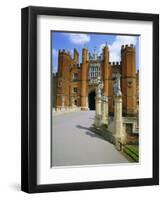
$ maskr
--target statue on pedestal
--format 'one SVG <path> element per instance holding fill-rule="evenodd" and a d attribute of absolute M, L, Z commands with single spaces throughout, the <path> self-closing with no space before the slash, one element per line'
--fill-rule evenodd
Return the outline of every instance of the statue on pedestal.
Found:
<path fill-rule="evenodd" d="M 101 102 L 102 104 L 101 99 L 102 95 L 100 94 L 102 94 L 103 84 L 101 81 L 100 77 L 98 77 L 97 80 L 96 96 L 96 110 L 95 121 L 95 125 L 96 127 L 100 127 L 101 123 Z"/>
<path fill-rule="evenodd" d="M 103 81 L 102 83 L 100 77 L 98 77 L 97 82 L 96 95 L 96 97 L 101 97 L 103 86 Z"/>
<path fill-rule="evenodd" d="M 117 73 L 113 81 L 113 92 L 115 96 L 121 96 L 122 94 L 120 84 L 120 76 L 122 76 L 118 73 Z"/>
<path fill-rule="evenodd" d="M 122 108 L 122 94 L 120 84 L 120 75 L 121 74 L 117 73 L 114 79 L 113 84 L 114 101 L 114 131 L 115 141 L 115 145 L 118 150 L 121 150 L 121 144 L 125 144 L 126 140 L 126 136 L 123 131 L 123 125 Z"/>

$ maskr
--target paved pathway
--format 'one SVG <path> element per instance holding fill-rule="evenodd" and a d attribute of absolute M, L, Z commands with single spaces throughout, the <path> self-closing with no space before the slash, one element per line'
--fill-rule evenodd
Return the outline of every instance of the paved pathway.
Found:
<path fill-rule="evenodd" d="M 68 113 L 56 116 L 54 116 L 52 121 L 53 125 L 52 142 L 52 166 L 61 166 L 84 165 L 102 164 L 117 163 L 123 163 L 130 162 L 126 158 L 117 151 L 114 146 L 108 142 L 104 140 L 93 132 L 88 129 L 92 124 L 94 119 L 94 115 L 95 115 L 94 111 L 79 111 L 81 112 Z"/>

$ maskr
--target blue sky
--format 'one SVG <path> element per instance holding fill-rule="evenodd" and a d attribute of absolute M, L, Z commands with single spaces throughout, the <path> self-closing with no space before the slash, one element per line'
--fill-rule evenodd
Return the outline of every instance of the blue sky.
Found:
<path fill-rule="evenodd" d="M 97 52 L 99 55 L 102 51 L 103 46 L 107 43 L 109 47 L 110 57 L 110 61 L 113 62 L 121 61 L 120 54 L 121 45 L 129 44 L 133 44 L 136 48 L 136 65 L 138 70 L 139 68 L 139 55 L 138 57 L 139 51 L 139 36 L 128 35 L 98 34 L 89 33 L 89 34 L 85 33 L 81 33 L 61 32 L 52 32 L 52 64 L 53 72 L 57 72 L 58 64 L 58 53 L 59 49 L 65 49 L 65 50 L 70 52 L 71 55 L 73 55 L 73 49 L 75 48 L 78 50 L 79 54 L 79 60 L 81 63 L 82 53 L 82 48 L 85 47 L 92 53 L 93 53 L 95 47 Z"/>

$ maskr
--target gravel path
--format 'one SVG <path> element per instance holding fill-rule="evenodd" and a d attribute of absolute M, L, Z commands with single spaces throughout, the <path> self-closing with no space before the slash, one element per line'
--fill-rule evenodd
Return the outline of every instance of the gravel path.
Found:
<path fill-rule="evenodd" d="M 117 151 L 114 146 L 108 142 L 104 140 L 93 132 L 88 129 L 92 124 L 94 120 L 95 112 L 93 111 L 82 111 L 80 112 L 68 113 L 56 116 L 54 116 L 52 121 L 53 125 L 52 142 L 52 166 L 62 166 L 83 165 L 106 164 L 121 163 L 125 163 L 130 162 L 126 158 Z"/>

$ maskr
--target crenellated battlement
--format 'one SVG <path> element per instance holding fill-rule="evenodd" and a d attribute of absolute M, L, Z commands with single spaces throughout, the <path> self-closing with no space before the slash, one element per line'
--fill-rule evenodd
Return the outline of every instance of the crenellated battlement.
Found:
<path fill-rule="evenodd" d="M 112 72 L 113 74 L 116 73 L 120 73 L 121 71 L 121 62 L 110 62 L 111 68 L 112 68 Z"/>
<path fill-rule="evenodd" d="M 113 66 L 111 67 L 117 66 L 115 67 L 120 67 L 121 66 L 121 62 L 109 62 L 109 65 Z"/>
<path fill-rule="evenodd" d="M 126 45 L 122 45 L 121 47 L 121 51 L 130 50 L 135 50 L 135 46 L 133 44 L 129 44 L 129 46 L 127 43 Z"/>
<path fill-rule="evenodd" d="M 59 56 L 64 55 L 71 57 L 70 51 L 66 51 L 65 49 L 59 49 Z"/>

